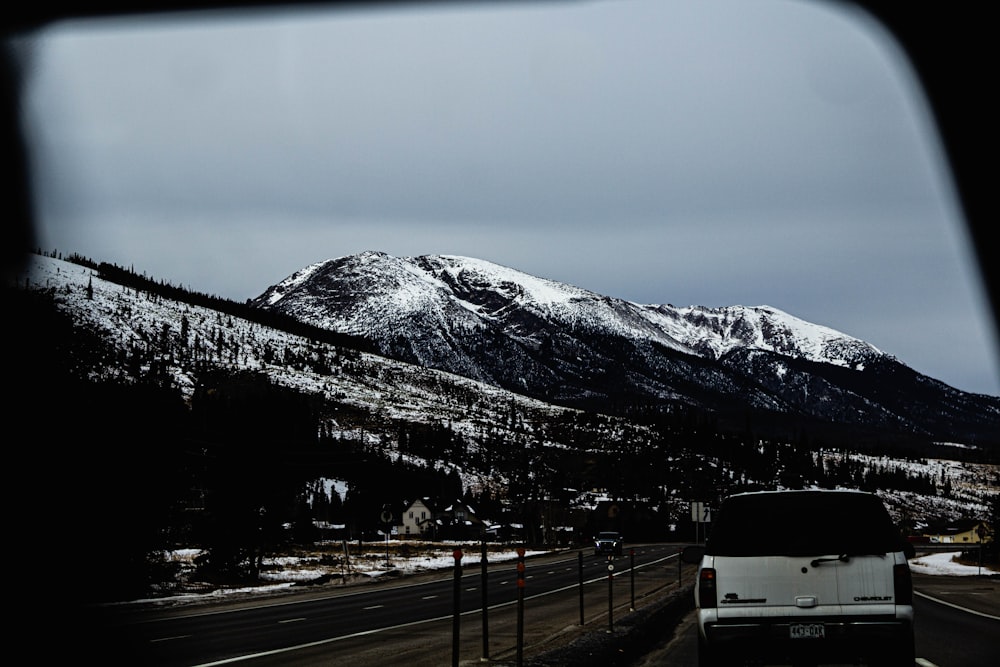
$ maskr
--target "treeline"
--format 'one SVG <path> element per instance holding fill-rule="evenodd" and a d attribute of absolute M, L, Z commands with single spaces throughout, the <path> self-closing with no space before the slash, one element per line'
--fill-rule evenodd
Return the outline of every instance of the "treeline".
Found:
<path fill-rule="evenodd" d="M 312 396 L 276 386 L 265 376 L 253 373 L 206 373 L 188 404 L 167 381 L 152 374 L 128 383 L 91 380 L 79 360 L 104 356 L 102 341 L 77 328 L 54 308 L 47 293 L 19 291 L 15 293 L 33 302 L 19 309 L 29 317 L 22 337 L 12 343 L 32 361 L 22 370 L 12 415 L 27 438 L 15 445 L 9 472 L 15 473 L 26 502 L 21 505 L 24 521 L 11 528 L 44 577 L 71 578 L 73 596 L 88 602 L 143 598 L 170 584 L 176 567 L 162 557 L 168 549 L 196 546 L 204 552 L 198 566 L 201 580 L 228 583 L 257 580 L 264 555 L 313 538 L 314 519 L 344 521 L 354 536 L 370 538 L 378 526 L 379 507 L 403 494 L 430 493 L 461 497 L 462 486 L 457 474 L 392 458 L 368 441 L 325 434 L 318 425 L 334 406 L 322 405 Z M 345 480 L 350 490 L 340 507 L 322 503 L 312 490 L 318 478 Z"/>

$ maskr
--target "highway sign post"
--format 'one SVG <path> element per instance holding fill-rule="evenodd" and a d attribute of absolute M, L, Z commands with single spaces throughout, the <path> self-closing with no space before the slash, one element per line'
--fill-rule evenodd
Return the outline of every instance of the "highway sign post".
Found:
<path fill-rule="evenodd" d="M 386 567 L 388 571 L 391 567 L 389 552 L 389 537 L 391 530 L 391 524 L 393 517 L 388 505 L 383 505 L 380 517 L 385 532 L 386 560 Z"/>
<path fill-rule="evenodd" d="M 691 520 L 695 523 L 696 535 L 696 543 L 701 543 L 701 538 L 699 537 L 700 531 L 700 523 L 711 523 L 711 508 L 706 503 L 699 501 L 694 501 L 690 503 L 691 513 Z"/>

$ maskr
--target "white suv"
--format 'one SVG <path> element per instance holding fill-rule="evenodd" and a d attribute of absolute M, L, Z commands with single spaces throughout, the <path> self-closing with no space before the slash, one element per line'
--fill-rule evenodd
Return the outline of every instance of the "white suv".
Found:
<path fill-rule="evenodd" d="M 685 547 L 682 560 L 699 565 L 695 595 L 699 636 L 699 664 L 703 666 L 752 662 L 914 665 L 912 585 L 907 559 L 913 556 L 913 547 L 901 537 L 878 496 L 858 491 L 810 490 L 741 493 L 724 499 L 704 546 Z"/>

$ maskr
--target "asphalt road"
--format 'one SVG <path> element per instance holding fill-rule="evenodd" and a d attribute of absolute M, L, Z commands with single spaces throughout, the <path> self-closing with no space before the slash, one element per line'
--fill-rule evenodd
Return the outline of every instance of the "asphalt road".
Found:
<path fill-rule="evenodd" d="M 170 667 L 231 664 L 290 667 L 355 664 L 418 667 L 483 664 L 558 667 L 651 667 L 658 664 L 679 667 L 696 664 L 695 629 L 690 608 L 690 593 L 695 567 L 678 564 L 677 545 L 635 546 L 634 555 L 615 560 L 609 577 L 608 562 L 587 551 L 557 553 L 526 560 L 523 593 L 519 603 L 516 562 L 491 564 L 484 583 L 479 566 L 463 569 L 457 581 L 453 572 L 427 574 L 367 585 L 339 587 L 335 585 L 261 599 L 228 600 L 173 608 L 103 608 L 61 626 L 84 630 L 70 653 L 107 665 L 119 664 Z M 924 667 L 992 667 L 1000 653 L 1000 578 L 914 575 L 917 598 L 917 653 Z M 463 612 L 457 619 L 453 613 L 456 594 Z M 663 614 L 667 603 L 680 611 Z M 484 589 L 488 611 L 482 614 Z"/>
<path fill-rule="evenodd" d="M 914 579 L 917 664 L 921 667 L 994 667 L 1000 663 L 1000 577 L 946 576 L 915 575 Z M 629 667 L 697 667 L 697 629 L 694 612 L 685 615 L 671 638 L 661 643 Z"/>
<path fill-rule="evenodd" d="M 275 665 L 290 666 L 336 664 L 406 665 L 410 667 L 434 667 L 451 664 L 510 664 L 592 633 L 614 635 L 618 623 L 629 618 L 635 608 L 678 586 L 679 570 L 676 545 L 638 546 L 612 563 L 587 551 L 559 553 L 526 560 L 523 587 L 519 589 L 516 562 L 492 564 L 484 586 L 480 567 L 463 569 L 458 580 L 453 573 L 407 577 L 394 582 L 341 589 L 327 586 L 311 593 L 171 609 L 95 609 L 80 649 L 101 663 L 172 667 L 225 664 Z M 457 595 L 462 612 L 457 621 L 453 612 Z M 482 610 L 485 589 L 488 610 L 484 626 Z M 684 566 L 690 578 L 694 567 Z"/>

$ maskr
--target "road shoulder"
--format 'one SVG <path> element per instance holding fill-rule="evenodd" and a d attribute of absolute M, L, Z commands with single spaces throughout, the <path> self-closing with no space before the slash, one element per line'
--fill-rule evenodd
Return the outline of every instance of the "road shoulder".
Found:
<path fill-rule="evenodd" d="M 971 610 L 978 613 L 1000 618 L 1000 575 L 994 574 L 974 576 L 931 575 L 912 573 L 915 593 L 952 605 Z"/>

